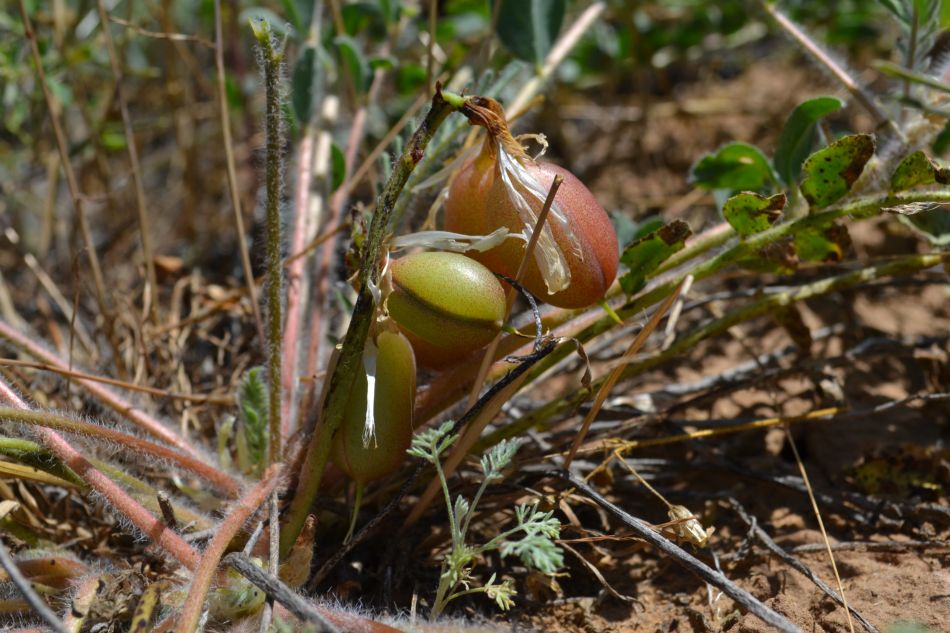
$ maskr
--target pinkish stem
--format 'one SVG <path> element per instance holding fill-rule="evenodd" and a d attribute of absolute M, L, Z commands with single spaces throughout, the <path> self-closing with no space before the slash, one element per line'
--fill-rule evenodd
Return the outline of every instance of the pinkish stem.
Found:
<path fill-rule="evenodd" d="M 132 498 L 120 487 L 93 466 L 61 436 L 51 429 L 39 428 L 35 432 L 40 439 L 63 463 L 69 467 L 91 487 L 98 492 L 121 514 L 165 551 L 190 570 L 198 567 L 199 555 L 186 541 Z M 19 409 L 29 410 L 28 405 L 0 378 L 0 399 Z"/>
<path fill-rule="evenodd" d="M 191 633 L 196 629 L 217 568 L 229 544 L 248 519 L 264 502 L 277 485 L 282 464 L 272 464 L 265 472 L 261 481 L 233 506 L 230 512 L 221 523 L 214 537 L 206 549 L 195 571 L 192 583 L 176 631 L 180 633 Z"/>
<path fill-rule="evenodd" d="M 129 401 L 104 385 L 89 380 L 77 379 L 76 381 L 105 405 L 126 418 L 146 432 L 195 458 L 200 460 L 204 458 L 194 447 L 156 418 L 137 408 Z M 14 347 L 45 363 L 64 371 L 75 369 L 64 362 L 55 354 L 39 345 L 0 318 L 0 337 L 9 340 Z"/>
<path fill-rule="evenodd" d="M 33 411 L 16 408 L 0 407 L 0 419 L 5 419 L 24 424 L 35 425 L 66 432 L 82 434 L 96 439 L 115 442 L 131 449 L 139 453 L 148 454 L 161 459 L 166 459 L 191 472 L 205 479 L 213 485 L 235 497 L 242 486 L 241 482 L 227 474 L 201 461 L 178 452 L 163 445 L 126 434 L 106 427 L 65 416 L 41 411 Z"/>

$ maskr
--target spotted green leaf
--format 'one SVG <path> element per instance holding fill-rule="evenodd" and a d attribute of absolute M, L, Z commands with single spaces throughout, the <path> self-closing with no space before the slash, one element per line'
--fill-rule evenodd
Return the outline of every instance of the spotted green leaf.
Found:
<path fill-rule="evenodd" d="M 726 201 L 723 208 L 723 213 L 726 220 L 736 231 L 740 237 L 744 238 L 767 229 L 775 223 L 781 216 L 781 212 L 786 203 L 786 195 L 781 193 L 768 197 L 752 192 L 742 192 L 733 196 Z"/>
<path fill-rule="evenodd" d="M 875 147 L 873 137 L 867 134 L 858 134 L 841 138 L 825 148 L 811 155 L 804 163 L 802 169 L 804 177 L 801 183 L 801 192 L 813 210 L 829 206 L 844 197 L 851 189 L 863 171 L 866 164 L 873 155 Z"/>
<path fill-rule="evenodd" d="M 713 153 L 705 155 L 694 164 L 690 172 L 690 182 L 707 189 L 748 190 L 761 190 L 767 183 L 775 180 L 769 161 L 758 148 L 744 143 L 734 142 L 723 146 Z"/>
<path fill-rule="evenodd" d="M 943 166 L 928 157 L 921 151 L 915 151 L 903 159 L 896 169 L 891 179 L 890 188 L 892 192 L 899 192 L 916 187 L 937 184 L 950 184 L 950 167 Z"/>
<path fill-rule="evenodd" d="M 794 245 L 799 259 L 803 261 L 836 262 L 841 261 L 849 248 L 851 243 L 850 236 L 844 225 L 832 223 L 827 225 L 810 227 L 796 233 L 794 240 Z"/>
<path fill-rule="evenodd" d="M 817 133 L 817 123 L 821 118 L 842 108 L 845 103 L 836 97 L 821 96 L 807 100 L 796 107 L 786 122 L 780 135 L 773 161 L 776 170 L 784 183 L 790 186 L 797 182 L 803 164 L 813 147 Z"/>
<path fill-rule="evenodd" d="M 620 260 L 630 269 L 620 279 L 621 286 L 627 295 L 631 296 L 640 290 L 645 285 L 647 277 L 652 273 L 669 257 L 683 248 L 685 241 L 692 233 L 687 223 L 681 220 L 676 220 L 631 243 L 624 250 Z"/>

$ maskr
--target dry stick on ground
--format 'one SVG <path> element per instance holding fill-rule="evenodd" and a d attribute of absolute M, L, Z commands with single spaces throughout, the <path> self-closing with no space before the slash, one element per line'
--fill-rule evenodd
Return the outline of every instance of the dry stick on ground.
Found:
<path fill-rule="evenodd" d="M 156 322 L 158 315 L 158 285 L 144 190 L 142 183 L 142 176 L 133 126 L 122 84 L 123 76 L 112 36 L 108 13 L 101 0 L 97 0 L 97 6 L 100 19 L 100 25 L 105 41 L 115 85 L 115 93 L 121 114 L 130 164 L 132 181 L 135 192 L 139 227 L 147 274 L 147 287 L 149 291 L 143 299 L 143 303 L 152 322 Z"/>
<path fill-rule="evenodd" d="M 747 524 L 758 539 L 771 551 L 793 568 L 810 580 L 827 595 L 840 605 L 846 608 L 861 624 L 869 633 L 877 633 L 878 629 L 872 625 L 857 611 L 851 607 L 829 586 L 825 583 L 810 569 L 779 546 L 759 525 L 755 517 L 750 515 L 736 499 L 730 497 L 729 501 L 732 507 L 742 519 Z"/>
<path fill-rule="evenodd" d="M 281 464 L 274 463 L 263 473 L 261 481 L 232 506 L 228 514 L 220 524 L 214 537 L 205 550 L 194 573 L 177 629 L 177 633 L 193 633 L 196 629 L 205 605 L 205 600 L 211 587 L 214 575 L 229 544 L 253 513 L 261 506 L 276 487 L 280 478 Z"/>
<path fill-rule="evenodd" d="M 152 540 L 187 568 L 194 569 L 198 566 L 199 554 L 176 533 L 142 506 L 119 486 L 100 471 L 92 466 L 90 462 L 57 433 L 49 429 L 42 428 L 37 430 L 37 436 L 50 451 L 92 488 L 102 495 L 115 509 Z M 26 403 L 0 379 L 0 402 L 6 402 L 19 409 L 30 410 Z"/>
<path fill-rule="evenodd" d="M 123 397 L 101 384 L 83 379 L 76 381 L 105 406 L 113 410 L 121 416 L 151 435 L 168 443 L 195 458 L 201 458 L 202 454 L 190 443 L 171 430 L 161 421 L 139 409 Z M 16 348 L 62 371 L 70 371 L 66 363 L 53 353 L 42 347 L 31 338 L 8 325 L 4 320 L 0 319 L 0 339 L 6 339 Z"/>
<path fill-rule="evenodd" d="M 261 341 L 265 340 L 263 321 L 258 300 L 248 248 L 241 206 L 240 191 L 238 186 L 226 91 L 223 52 L 224 43 L 222 31 L 220 0 L 214 0 L 215 43 L 216 91 L 225 152 L 228 184 L 238 238 L 238 248 L 240 252 L 245 281 L 258 335 Z"/>
<path fill-rule="evenodd" d="M 329 622 L 323 613 L 285 584 L 276 577 L 268 574 L 242 553 L 234 552 L 224 557 L 223 561 L 233 567 L 246 578 L 260 589 L 271 599 L 282 605 L 298 618 L 313 625 L 315 633 L 339 633 L 339 629 Z"/>
<path fill-rule="evenodd" d="M 30 44 L 31 54 L 44 97 L 50 121 L 52 125 L 60 158 L 66 177 L 68 189 L 73 203 L 76 216 L 84 242 L 96 292 L 97 304 L 102 314 L 107 339 L 112 347 L 113 357 L 121 374 L 125 372 L 118 344 L 115 339 L 112 325 L 114 321 L 111 308 L 106 298 L 105 284 L 95 245 L 85 212 L 85 202 L 75 173 L 72 167 L 65 137 L 57 115 L 58 108 L 49 88 L 36 37 L 31 24 L 24 0 L 18 0 L 19 8 L 23 22 L 26 38 Z"/>
<path fill-rule="evenodd" d="M 606 499 L 579 477 L 563 470 L 558 470 L 548 474 L 568 482 L 581 493 L 596 503 L 614 517 L 630 528 L 640 537 L 671 558 L 680 565 L 699 576 L 702 580 L 716 587 L 742 607 L 766 623 L 784 632 L 797 633 L 801 630 L 787 619 L 732 582 L 720 572 L 711 568 L 657 532 L 647 523 L 629 514 Z"/>
<path fill-rule="evenodd" d="M 9 579 L 26 600 L 37 615 L 52 629 L 57 633 L 70 633 L 58 617 L 32 587 L 30 581 L 25 578 L 18 568 L 5 545 L 0 540 L 0 565 L 7 574 Z"/>

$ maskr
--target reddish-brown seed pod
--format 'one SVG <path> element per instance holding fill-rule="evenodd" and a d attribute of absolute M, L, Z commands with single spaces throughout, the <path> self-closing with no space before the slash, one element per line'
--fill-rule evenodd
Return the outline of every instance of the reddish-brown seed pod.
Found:
<path fill-rule="evenodd" d="M 421 365 L 437 368 L 447 366 L 462 360 L 491 341 L 500 329 L 505 315 L 505 289 L 491 271 L 476 261 L 458 253 L 444 252 L 418 252 L 394 260 L 391 266 L 393 289 L 388 299 L 389 314 L 410 341 Z"/>
<path fill-rule="evenodd" d="M 536 181 L 538 190 L 548 192 L 557 174 L 564 179 L 554 200 L 565 221 L 555 221 L 550 215 L 546 224 L 570 271 L 570 280 L 565 288 L 551 293 L 536 258 L 530 262 L 523 283 L 526 289 L 550 304 L 566 308 L 581 308 L 591 305 L 602 298 L 616 276 L 619 257 L 618 241 L 609 217 L 585 185 L 567 170 L 554 164 L 531 160 L 508 131 L 500 105 L 490 99 L 473 98 L 474 103 L 467 113 L 473 123 L 485 126 L 490 132 L 481 153 L 464 164 L 453 180 L 445 205 L 445 228 L 449 231 L 483 236 L 502 226 L 515 233 L 525 232 L 525 221 L 511 198 L 512 179 L 503 177 L 499 153 L 506 152 L 525 169 L 521 172 Z M 471 252 L 471 256 L 495 272 L 514 278 L 525 250 L 525 241 L 510 239 L 485 253 Z M 544 197 L 528 195 L 519 183 L 514 183 L 537 217 L 543 207 Z"/>
<path fill-rule="evenodd" d="M 390 474 L 404 462 L 413 434 L 412 418 L 416 388 L 416 367 L 412 346 L 402 334 L 382 331 L 377 338 L 376 380 L 374 413 L 376 422 L 375 438 L 364 448 L 363 436 L 367 404 L 368 382 L 364 371 L 360 371 L 347 403 L 342 424 L 334 439 L 333 462 L 350 477 L 361 485 Z"/>

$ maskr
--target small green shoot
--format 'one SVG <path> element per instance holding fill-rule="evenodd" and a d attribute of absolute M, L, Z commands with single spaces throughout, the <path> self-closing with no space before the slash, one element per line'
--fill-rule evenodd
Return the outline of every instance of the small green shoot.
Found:
<path fill-rule="evenodd" d="M 466 543 L 466 537 L 477 506 L 489 484 L 504 480 L 504 471 L 511 463 L 521 444 L 520 439 L 502 441 L 490 449 L 481 459 L 483 479 L 471 503 L 460 494 L 453 503 L 441 462 L 440 456 L 459 438 L 450 432 L 454 423 L 450 421 L 421 433 L 414 439 L 408 453 L 433 465 L 439 478 L 448 512 L 452 543 L 450 549 L 443 558 L 440 580 L 431 614 L 433 619 L 440 615 L 451 600 L 469 594 L 484 593 L 503 610 L 511 608 L 516 591 L 511 578 L 498 582 L 494 573 L 483 586 L 472 586 L 475 581 L 472 571 L 479 557 L 496 549 L 502 557 L 517 556 L 529 568 L 551 575 L 563 566 L 563 553 L 554 541 L 559 537 L 560 524 L 551 511 L 538 510 L 537 503 L 519 505 L 515 510 L 516 525 L 496 536 L 483 545 L 475 546 Z M 518 534 L 523 535 L 517 540 L 512 539 Z"/>

